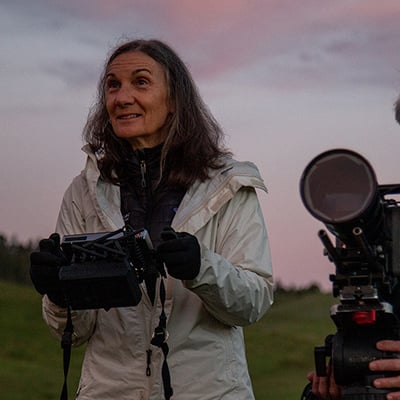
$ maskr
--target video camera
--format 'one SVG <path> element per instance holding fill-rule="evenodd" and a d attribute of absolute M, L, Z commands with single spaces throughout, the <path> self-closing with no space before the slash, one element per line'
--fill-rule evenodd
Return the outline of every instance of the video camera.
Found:
<path fill-rule="evenodd" d="M 339 298 L 340 303 L 332 306 L 330 312 L 331 317 L 337 328 L 337 333 L 326 336 L 325 345 L 315 347 L 314 353 L 316 374 L 320 376 L 326 376 L 326 358 L 329 357 L 336 383 L 342 386 L 342 399 L 373 400 L 385 399 L 389 390 L 379 390 L 373 387 L 373 380 L 379 376 L 368 369 L 369 362 L 376 359 L 389 358 L 398 358 L 397 354 L 387 354 L 376 349 L 376 342 L 383 339 L 400 339 L 399 330 L 400 325 L 398 316 L 400 300 L 399 291 L 400 265 L 400 208 L 397 200 L 385 196 L 400 194 L 400 184 L 392 185 L 378 185 L 374 171 L 368 161 L 358 153 L 344 149 L 333 149 L 325 152 L 314 158 L 305 168 L 300 181 L 300 192 L 303 203 L 312 216 L 324 223 L 329 232 L 335 236 L 335 245 L 325 230 L 320 230 L 318 235 L 324 246 L 324 253 L 336 268 L 335 274 L 329 275 L 333 288 L 333 296 Z M 304 393 L 302 398 L 313 399 L 309 386 L 309 393 Z M 394 374 L 387 373 L 382 376 L 389 376 Z"/>
<path fill-rule="evenodd" d="M 141 301 L 141 290 L 139 284 L 144 280 L 146 273 L 157 273 L 155 253 L 148 233 L 145 229 L 135 230 L 127 226 L 113 232 L 64 236 L 61 245 L 70 265 L 60 268 L 59 276 L 64 292 L 67 303 L 74 310 L 87 309 L 96 309 L 103 308 L 107 310 L 113 307 L 135 306 Z"/>

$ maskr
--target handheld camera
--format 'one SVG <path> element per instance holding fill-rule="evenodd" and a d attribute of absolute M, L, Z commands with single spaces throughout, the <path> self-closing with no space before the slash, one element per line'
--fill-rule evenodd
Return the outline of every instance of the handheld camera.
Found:
<path fill-rule="evenodd" d="M 145 274 L 156 269 L 156 264 L 153 247 L 148 233 L 145 229 L 134 230 L 127 226 L 114 232 L 76 235 L 67 235 L 63 238 L 61 246 L 71 264 L 61 268 L 59 274 L 60 279 L 68 305 L 74 310 L 103 308 L 107 310 L 113 307 L 135 306 L 141 301 L 141 290 L 139 284 L 144 281 Z"/>

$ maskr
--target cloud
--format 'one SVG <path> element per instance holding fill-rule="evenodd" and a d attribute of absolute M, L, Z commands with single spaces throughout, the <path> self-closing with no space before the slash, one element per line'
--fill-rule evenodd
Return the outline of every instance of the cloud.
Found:
<path fill-rule="evenodd" d="M 0 49 L 2 56 L 0 115 L 1 124 L 0 139 L 2 174 L 0 178 L 2 207 L 0 211 L 1 230 L 24 239 L 48 235 L 53 228 L 62 194 L 73 176 L 80 172 L 85 158 L 80 152 L 82 128 L 95 94 L 97 81 L 108 51 L 123 38 L 156 37 L 170 43 L 188 64 L 206 102 L 228 134 L 228 144 L 239 159 L 250 159 L 258 165 L 271 192 L 262 201 L 270 235 L 277 278 L 284 276 L 287 284 L 305 284 L 313 277 L 326 281 L 329 268 L 319 267 L 322 251 L 316 235 L 317 223 L 305 212 L 298 195 L 298 179 L 306 163 L 319 152 L 334 147 L 348 147 L 359 151 L 372 162 L 381 181 L 387 183 L 398 181 L 398 149 L 400 145 L 399 127 L 394 120 L 392 107 L 399 91 L 398 39 L 400 32 L 400 3 L 396 0 L 331 1 L 311 0 L 298 1 L 288 0 L 113 0 L 3 0 L 0 5 Z"/>
<path fill-rule="evenodd" d="M 40 43 L 46 43 L 53 38 L 54 46 L 53 57 L 57 63 L 90 63 L 95 52 L 97 65 L 105 58 L 106 52 L 122 37 L 160 37 L 175 47 L 189 65 L 196 78 L 218 80 L 224 75 L 234 73 L 237 78 L 242 77 L 250 83 L 260 84 L 253 76 L 259 77 L 261 68 L 265 69 L 263 76 L 267 84 L 281 85 L 289 87 L 302 80 L 305 85 L 318 85 L 322 82 L 342 78 L 344 84 L 382 84 L 391 85 L 398 80 L 398 70 L 389 67 L 396 64 L 397 44 L 393 38 L 399 34 L 400 7 L 392 1 L 385 0 L 377 5 L 375 1 L 322 3 L 315 0 L 309 0 L 295 6 L 292 1 L 237 0 L 221 1 L 206 0 L 201 2 L 173 0 L 167 2 L 150 0 L 146 2 L 141 1 L 119 0 L 113 2 L 88 0 L 63 2 L 40 0 L 35 2 L 7 2 L 5 10 L 12 13 L 7 20 L 16 20 L 18 29 L 44 59 L 51 57 L 51 53 L 40 52 Z M 78 83 L 83 83 L 89 69 L 84 67 L 82 76 L 69 76 L 67 67 L 51 65 L 45 67 L 52 71 L 66 72 L 65 78 Z M 24 33 L 29 25 L 32 38 Z M 43 30 L 47 32 L 48 38 L 40 37 Z M 360 63 L 365 68 L 359 69 Z"/>

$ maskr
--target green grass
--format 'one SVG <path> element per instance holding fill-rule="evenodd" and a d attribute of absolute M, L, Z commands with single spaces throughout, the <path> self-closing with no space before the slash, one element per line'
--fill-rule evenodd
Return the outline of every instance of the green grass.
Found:
<path fill-rule="evenodd" d="M 0 378 L 1 398 L 12 400 L 53 400 L 59 398 L 64 380 L 62 360 L 62 350 L 59 342 L 52 337 L 41 316 L 41 296 L 29 287 L 16 285 L 8 282 L 0 281 Z M 70 399 L 75 391 L 79 377 L 83 348 L 74 350 L 72 357 L 69 378 L 69 387 Z"/>
<path fill-rule="evenodd" d="M 314 369 L 314 361 L 313 356 L 314 346 L 324 344 L 325 337 L 330 333 L 334 333 L 336 329 L 329 316 L 330 305 L 335 303 L 335 299 L 330 294 L 312 293 L 287 293 L 275 295 L 275 303 L 262 320 L 257 323 L 246 328 L 245 335 L 249 367 L 257 400 L 269 400 L 273 399 L 292 400 L 298 400 L 307 382 L 306 377 L 307 372 Z"/>
<path fill-rule="evenodd" d="M 249 367 L 257 400 L 298 400 L 306 382 L 306 373 L 314 368 L 313 361 L 314 346 L 322 344 L 326 335 L 335 332 L 335 328 L 329 317 L 329 306 L 337 301 L 329 294 L 311 293 L 286 293 L 277 295 L 273 306 L 261 321 L 245 329 Z M 59 398 L 63 382 L 62 351 L 59 342 L 51 336 L 41 316 L 41 297 L 32 288 L 0 281 L 0 378 L 1 398 L 13 400 L 53 400 Z M 69 397 L 73 399 L 80 373 L 80 366 L 84 349 L 73 349 L 69 377 Z"/>

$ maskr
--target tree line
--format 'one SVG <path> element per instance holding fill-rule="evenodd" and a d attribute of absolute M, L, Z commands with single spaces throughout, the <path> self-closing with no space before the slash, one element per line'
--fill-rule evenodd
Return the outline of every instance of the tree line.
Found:
<path fill-rule="evenodd" d="M 31 284 L 29 273 L 29 254 L 37 248 L 37 243 L 30 241 L 25 244 L 20 243 L 17 239 L 13 238 L 9 239 L 4 234 L 0 234 L 0 280 L 6 280 L 28 285 Z"/>
<path fill-rule="evenodd" d="M 29 272 L 29 263 L 30 253 L 38 249 L 38 243 L 35 241 L 30 241 L 26 244 L 22 244 L 16 238 L 8 239 L 5 235 L 0 233 L 0 280 L 5 280 L 27 285 L 31 285 L 31 282 Z M 282 282 L 278 281 L 275 284 L 275 292 L 277 295 L 282 294 L 303 294 L 321 291 L 317 284 L 313 283 L 306 287 L 301 288 L 285 286 Z"/>

